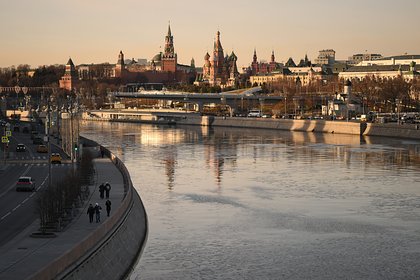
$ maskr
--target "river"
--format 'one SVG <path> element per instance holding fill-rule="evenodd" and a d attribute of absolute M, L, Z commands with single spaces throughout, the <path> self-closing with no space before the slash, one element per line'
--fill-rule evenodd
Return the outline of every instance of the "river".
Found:
<path fill-rule="evenodd" d="M 321 134 L 280 131 L 220 128 L 211 129 L 191 126 L 157 126 L 133 124 L 88 122 L 82 125 L 82 134 L 103 144 L 119 156 L 128 168 L 133 182 L 144 203 L 149 218 L 149 233 L 147 243 L 140 260 L 134 270 L 131 279 L 420 279 L 420 141 L 331 134 Z"/>

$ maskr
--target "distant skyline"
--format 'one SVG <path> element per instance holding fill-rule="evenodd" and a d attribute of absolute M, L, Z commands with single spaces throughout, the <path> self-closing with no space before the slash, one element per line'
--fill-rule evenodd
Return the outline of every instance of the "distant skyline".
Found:
<path fill-rule="evenodd" d="M 151 58 L 162 50 L 169 21 L 171 25 L 175 49 L 178 55 L 178 63 L 187 64 L 194 58 L 196 66 L 201 67 L 204 63 L 205 52 L 211 53 L 216 32 L 221 31 L 221 40 L 225 53 L 235 52 L 238 58 L 238 67 L 248 66 L 252 60 L 254 48 L 256 48 L 258 59 L 268 61 L 273 49 L 278 62 L 286 62 L 290 56 L 297 62 L 307 54 L 311 61 L 315 60 L 320 49 L 335 49 L 337 59 L 345 59 L 356 53 L 379 53 L 385 56 L 406 54 L 420 54 L 420 38 L 418 29 L 420 25 L 420 0 L 383 0 L 379 1 L 367 0 L 340 1 L 334 0 L 303 0 L 299 1 L 279 0 L 263 0 L 258 2 L 243 0 L 221 1 L 194 1 L 190 0 L 170 1 L 157 0 L 153 1 L 122 0 L 118 1 L 107 0 L 71 1 L 41 0 L 37 1 L 21 0 L 0 2 L 0 67 L 5 67 L 22 64 L 28 64 L 35 68 L 40 65 L 63 64 L 71 57 L 75 64 L 100 63 L 105 62 L 116 63 L 119 51 L 122 50 L 126 59 Z"/>

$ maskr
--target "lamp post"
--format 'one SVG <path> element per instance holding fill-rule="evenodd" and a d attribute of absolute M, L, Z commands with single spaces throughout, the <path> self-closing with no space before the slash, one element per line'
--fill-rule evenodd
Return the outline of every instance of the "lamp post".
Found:
<path fill-rule="evenodd" d="M 284 117 L 286 120 L 287 116 L 287 96 L 285 96 L 284 101 L 285 99 L 285 104 L 284 105 L 285 109 L 285 113 Z"/>
<path fill-rule="evenodd" d="M 397 118 L 397 124 L 398 124 L 402 123 L 400 121 L 400 101 L 397 97 L 397 99 L 395 99 L 396 104 Z"/>
<path fill-rule="evenodd" d="M 47 154 L 48 162 L 48 184 L 49 188 L 52 184 L 51 157 L 51 149 L 50 134 L 51 120 L 51 116 L 50 95 L 48 95 L 47 97 L 46 95 L 47 107 L 47 112 L 45 124 L 45 133 L 44 140 L 47 144 L 48 156 Z M 44 97 L 46 93 L 45 89 L 47 88 L 43 87 L 41 93 Z"/>
<path fill-rule="evenodd" d="M 14 107 L 13 116 L 12 120 L 13 118 L 13 120 L 16 119 L 16 109 L 18 108 L 19 98 L 19 93 L 21 89 L 21 87 L 17 85 L 14 88 L 14 89 L 16 93 L 16 103 Z"/>
<path fill-rule="evenodd" d="M 70 116 L 70 129 L 69 133 L 70 139 L 70 154 L 72 165 L 74 165 L 74 153 L 73 148 L 74 144 L 73 137 L 73 99 L 71 95 L 69 95 L 68 98 L 68 109 Z"/>

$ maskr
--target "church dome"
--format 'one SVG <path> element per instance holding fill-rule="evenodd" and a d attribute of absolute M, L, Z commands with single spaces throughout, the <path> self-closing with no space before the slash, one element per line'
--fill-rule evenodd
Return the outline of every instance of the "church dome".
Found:
<path fill-rule="evenodd" d="M 159 62 L 161 61 L 161 53 L 159 53 L 155 55 L 152 59 L 152 61 Z"/>

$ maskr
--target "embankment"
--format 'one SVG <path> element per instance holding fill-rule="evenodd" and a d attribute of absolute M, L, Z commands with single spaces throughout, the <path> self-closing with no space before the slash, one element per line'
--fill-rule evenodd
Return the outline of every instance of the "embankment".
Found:
<path fill-rule="evenodd" d="M 114 214 L 103 222 L 93 233 L 83 240 L 70 251 L 62 258 L 63 263 L 72 263 L 72 265 L 66 269 L 59 275 L 58 279 L 124 279 L 131 271 L 143 249 L 147 236 L 147 216 L 142 202 L 139 196 L 133 187 L 129 173 L 124 164 L 113 154 L 105 148 L 103 148 L 106 156 L 108 156 L 123 175 L 125 196 L 119 208 L 115 210 Z M 86 146 L 98 146 L 98 144 L 86 138 L 82 138 L 82 143 Z"/>

